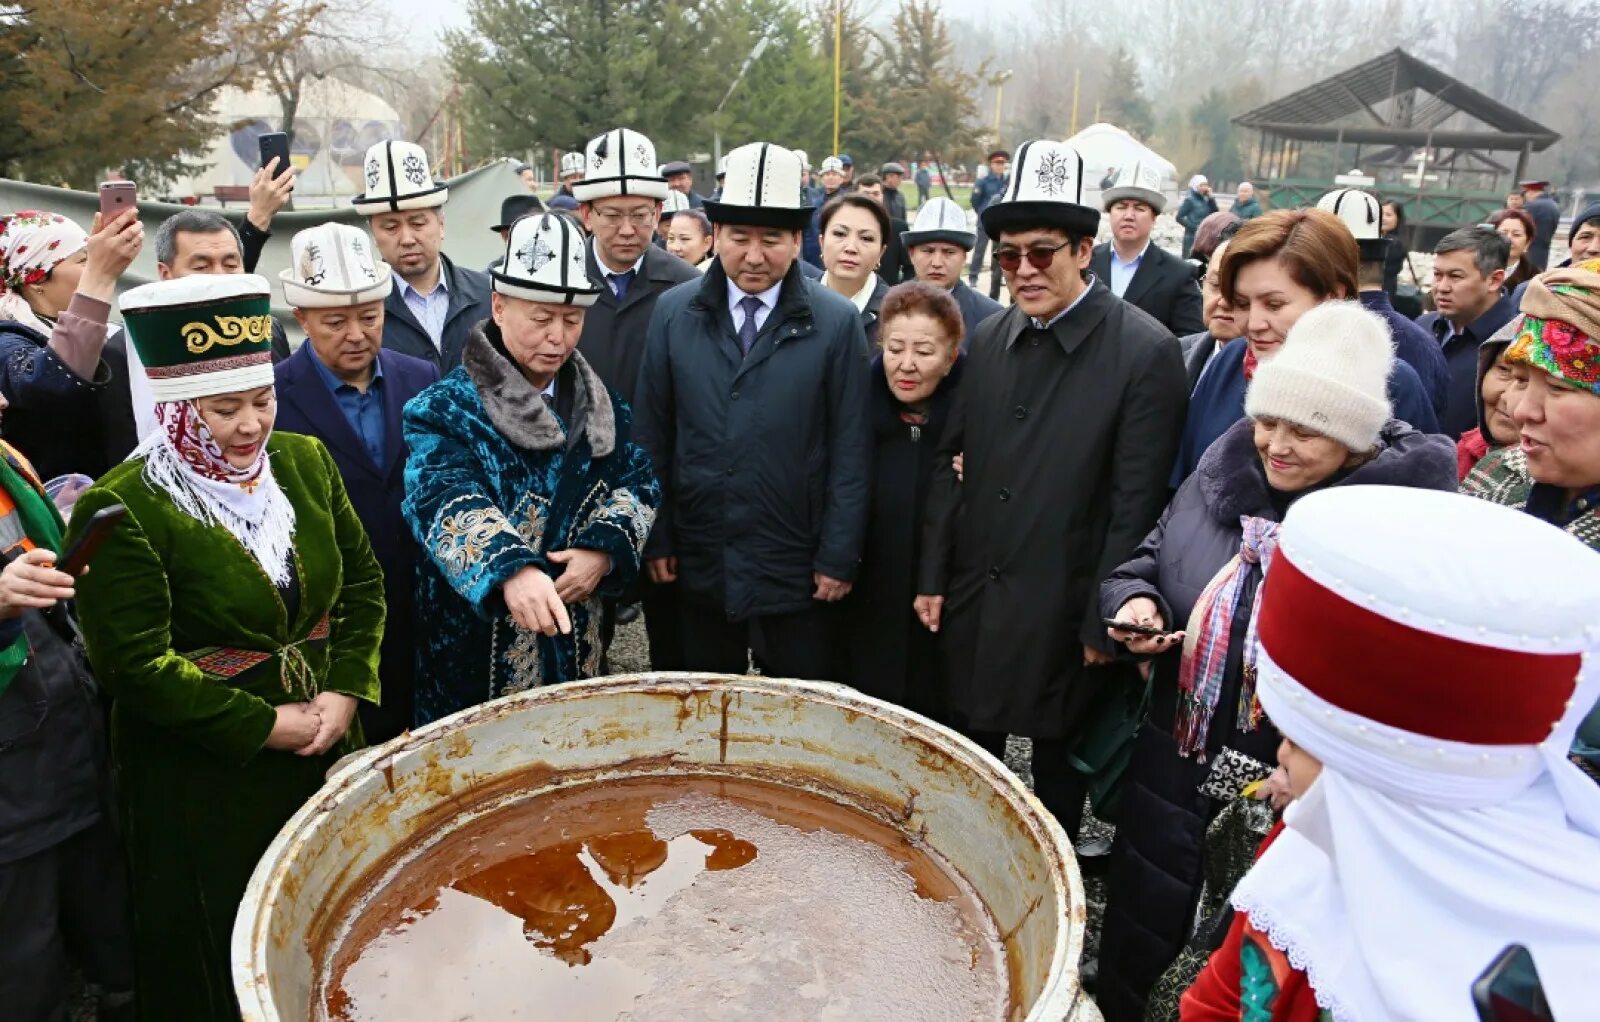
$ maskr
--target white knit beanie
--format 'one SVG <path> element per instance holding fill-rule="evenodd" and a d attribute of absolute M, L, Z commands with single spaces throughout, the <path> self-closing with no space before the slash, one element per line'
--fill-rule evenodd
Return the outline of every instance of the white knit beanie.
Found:
<path fill-rule="evenodd" d="M 1279 353 L 1259 365 L 1246 395 L 1245 410 L 1250 419 L 1265 417 L 1285 420 L 1340 442 L 1352 452 L 1366 452 L 1376 445 L 1381 429 L 1392 415 L 1387 382 L 1394 363 L 1393 337 L 1385 320 L 1352 301 L 1328 301 L 1305 313 L 1291 328 Z"/>

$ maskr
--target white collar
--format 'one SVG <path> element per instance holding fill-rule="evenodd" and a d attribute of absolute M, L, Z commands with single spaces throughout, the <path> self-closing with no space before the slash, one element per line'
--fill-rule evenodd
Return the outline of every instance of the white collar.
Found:
<path fill-rule="evenodd" d="M 740 301 L 748 297 L 755 297 L 769 310 L 774 309 L 778 300 L 779 294 L 782 284 L 781 280 L 765 291 L 755 294 L 748 293 L 739 288 L 730 278 L 727 282 L 728 301 L 730 312 L 738 309 Z"/>
<path fill-rule="evenodd" d="M 614 271 L 599 254 L 597 244 L 591 239 L 590 244 L 596 264 L 604 276 L 611 277 L 621 276 L 630 271 L 635 273 L 636 278 L 639 274 L 649 249 L 648 243 L 645 250 L 632 266 L 622 271 Z"/>
<path fill-rule="evenodd" d="M 860 312 L 865 312 L 875 290 L 879 279 L 875 273 L 871 273 L 861 289 L 849 298 Z M 829 287 L 829 275 L 825 272 L 820 282 L 825 287 Z"/>

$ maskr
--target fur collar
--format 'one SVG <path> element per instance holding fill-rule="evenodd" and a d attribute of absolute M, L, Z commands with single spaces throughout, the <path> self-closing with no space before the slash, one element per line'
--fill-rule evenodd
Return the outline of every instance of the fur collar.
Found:
<path fill-rule="evenodd" d="M 541 396 L 507 352 L 501 340 L 498 326 L 490 319 L 475 327 L 463 351 L 463 368 L 474 385 L 490 419 L 498 431 L 516 446 L 533 451 L 551 451 L 570 447 L 566 432 L 557 416 L 546 406 Z M 616 441 L 616 419 L 608 390 L 581 354 L 575 351 L 558 376 L 562 386 L 569 381 L 575 385 L 572 420 L 575 427 L 586 434 L 593 458 L 611 455 Z"/>
<path fill-rule="evenodd" d="M 1247 417 L 1236 423 L 1206 451 L 1196 470 L 1201 496 L 1216 521 L 1236 526 L 1241 515 L 1275 518 L 1264 469 L 1254 445 L 1252 420 Z M 1382 430 L 1375 456 L 1344 475 L 1335 477 L 1335 484 L 1391 485 L 1454 490 L 1457 471 L 1454 446 L 1443 436 L 1420 433 L 1401 420 L 1391 419 Z"/>

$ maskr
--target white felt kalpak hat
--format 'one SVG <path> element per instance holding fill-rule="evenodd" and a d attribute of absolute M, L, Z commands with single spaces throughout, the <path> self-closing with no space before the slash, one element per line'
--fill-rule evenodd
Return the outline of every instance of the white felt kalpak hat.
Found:
<path fill-rule="evenodd" d="M 585 174 L 585 153 L 575 150 L 563 153 L 560 163 L 560 177 L 565 178 L 575 174 L 581 176 Z"/>
<path fill-rule="evenodd" d="M 1340 188 L 1326 194 L 1317 202 L 1317 208 L 1335 215 L 1342 221 L 1356 239 L 1361 258 L 1365 261 L 1381 260 L 1386 254 L 1391 241 L 1381 236 L 1381 206 L 1375 196 L 1359 189 Z"/>
<path fill-rule="evenodd" d="M 668 193 L 663 202 L 660 216 L 663 221 L 667 220 L 677 213 L 688 210 L 691 206 L 688 196 L 681 192 L 673 190 Z"/>
<path fill-rule="evenodd" d="M 976 233 L 967 223 L 966 214 L 957 203 L 946 197 L 936 197 L 921 206 L 911 228 L 901 234 L 903 245 L 908 248 L 918 245 L 935 242 L 948 242 L 969 250 L 975 246 Z"/>
<path fill-rule="evenodd" d="M 985 207 L 981 215 L 982 226 L 991 239 L 997 239 L 1002 231 L 1056 228 L 1092 238 L 1099 225 L 1100 211 L 1082 203 L 1083 159 L 1074 147 L 1066 143 L 1047 140 L 1031 140 L 1018 148 L 1005 193 Z"/>
<path fill-rule="evenodd" d="M 352 204 L 359 213 L 370 217 L 381 213 L 440 207 L 448 201 L 448 187 L 434 182 L 426 154 L 422 147 L 412 142 L 392 140 L 374 144 L 367 150 L 364 160 L 366 192 L 352 199 Z"/>
<path fill-rule="evenodd" d="M 548 211 L 522 216 L 510 226 L 504 260 L 498 268 L 490 271 L 492 290 L 508 297 L 537 302 L 587 307 L 595 302 L 601 287 L 589 277 L 586 268 L 586 238 L 581 228 L 566 217 Z"/>
<path fill-rule="evenodd" d="M 1136 159 L 1119 169 L 1113 186 L 1102 193 L 1103 206 L 1107 211 L 1117 202 L 1127 198 L 1146 203 L 1159 215 L 1165 209 L 1167 199 L 1161 188 L 1162 182 L 1162 168 L 1151 161 Z"/>
<path fill-rule="evenodd" d="M 392 276 L 389 265 L 376 258 L 366 233 L 353 226 L 330 222 L 299 231 L 291 240 L 291 266 L 278 274 L 287 304 L 296 308 L 328 308 L 353 306 L 384 300 L 392 290 Z"/>
<path fill-rule="evenodd" d="M 573 185 L 573 196 L 580 202 L 591 202 L 597 199 L 616 196 L 630 196 L 664 200 L 668 191 L 667 183 L 658 168 L 655 148 L 649 137 L 627 128 L 617 128 L 600 135 L 588 143 L 585 153 L 586 164 L 584 180 Z"/>
<path fill-rule="evenodd" d="M 705 200 L 701 209 L 713 223 L 803 231 L 810 224 L 812 208 L 801 200 L 802 163 L 793 151 L 771 143 L 757 142 L 741 146 L 727 155 L 727 172 L 720 201 Z"/>

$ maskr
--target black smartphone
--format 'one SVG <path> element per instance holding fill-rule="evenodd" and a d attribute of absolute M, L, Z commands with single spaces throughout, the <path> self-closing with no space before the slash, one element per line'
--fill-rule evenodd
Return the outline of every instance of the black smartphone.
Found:
<path fill-rule="evenodd" d="M 1160 636 L 1170 634 L 1167 629 L 1158 627 L 1127 622 L 1109 618 L 1103 618 L 1103 624 L 1109 628 L 1121 630 L 1144 636 Z"/>
<path fill-rule="evenodd" d="M 1473 983 L 1472 994 L 1480 1022 L 1553 1022 L 1553 1018 L 1530 952 L 1526 946 L 1513 944 L 1506 947 Z"/>
<path fill-rule="evenodd" d="M 279 161 L 272 172 L 274 177 L 280 176 L 291 167 L 288 135 L 283 132 L 268 132 L 259 136 L 260 158 L 260 167 L 266 168 L 275 156 Z"/>
<path fill-rule="evenodd" d="M 94 514 L 85 530 L 57 563 L 56 568 L 69 575 L 76 576 L 87 566 L 99 548 L 127 513 L 125 506 L 120 504 L 112 504 Z"/>

